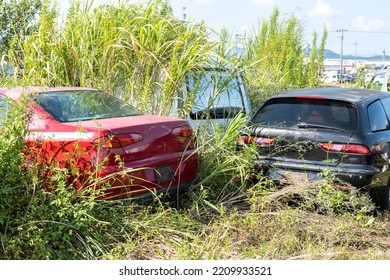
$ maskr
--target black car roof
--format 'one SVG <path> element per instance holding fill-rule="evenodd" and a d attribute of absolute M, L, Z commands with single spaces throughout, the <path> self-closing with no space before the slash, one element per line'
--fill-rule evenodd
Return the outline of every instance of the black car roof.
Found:
<path fill-rule="evenodd" d="M 306 88 L 287 91 L 274 96 L 271 98 L 292 97 L 312 97 L 327 98 L 337 100 L 348 101 L 354 103 L 356 103 L 373 100 L 386 96 L 390 96 L 389 93 L 378 91 L 369 90 L 363 89 L 347 88 L 337 87 L 321 87 L 319 88 Z"/>

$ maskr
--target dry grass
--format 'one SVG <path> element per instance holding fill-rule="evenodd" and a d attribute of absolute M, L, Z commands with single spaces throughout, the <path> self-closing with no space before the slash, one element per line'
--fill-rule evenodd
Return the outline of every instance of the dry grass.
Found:
<path fill-rule="evenodd" d="M 372 205 L 366 197 L 350 190 L 351 194 L 361 200 L 361 208 L 368 207 L 369 213 L 364 214 L 358 207 L 353 211 L 347 211 L 340 213 L 331 208 L 325 209 L 324 205 L 319 209 L 308 207 L 308 203 L 303 203 L 302 197 L 308 201 L 316 199 L 313 189 L 317 189 L 318 185 L 309 184 L 305 187 L 292 185 L 276 190 L 269 191 L 268 195 L 259 196 L 253 188 L 247 191 L 247 199 L 233 205 L 226 205 L 219 208 L 219 214 L 213 209 L 199 213 L 188 208 L 178 211 L 171 208 L 160 209 L 158 213 L 159 218 L 157 224 L 152 223 L 139 234 L 139 238 L 119 244 L 106 258 L 117 259 L 162 259 L 166 260 L 179 259 L 222 259 L 226 260 L 269 259 L 296 260 L 304 259 L 327 260 L 355 260 L 360 259 L 367 260 L 390 259 L 390 225 L 388 212 L 375 212 Z M 297 203 L 296 194 L 300 194 L 301 200 Z M 148 219 L 157 220 L 149 215 Z"/>

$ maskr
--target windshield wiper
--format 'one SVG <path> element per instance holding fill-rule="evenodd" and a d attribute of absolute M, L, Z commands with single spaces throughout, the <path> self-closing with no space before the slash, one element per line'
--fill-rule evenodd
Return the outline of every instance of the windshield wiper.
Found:
<path fill-rule="evenodd" d="M 335 127 L 329 126 L 318 124 L 314 124 L 303 122 L 302 122 L 295 125 L 299 128 L 316 128 L 323 129 L 334 130 L 346 132 L 347 130 Z"/>
<path fill-rule="evenodd" d="M 229 106 L 225 107 L 215 107 L 209 108 L 195 112 L 191 112 L 190 114 L 190 118 L 193 119 L 207 119 L 205 118 L 218 119 L 231 118 L 233 117 L 241 112 L 245 115 L 245 109 L 241 107 L 238 107 Z"/>

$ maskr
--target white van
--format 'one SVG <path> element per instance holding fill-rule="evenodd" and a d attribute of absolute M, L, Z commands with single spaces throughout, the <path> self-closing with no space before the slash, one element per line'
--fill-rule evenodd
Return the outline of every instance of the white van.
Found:
<path fill-rule="evenodd" d="M 326 84 L 335 84 L 339 82 L 338 75 L 336 74 L 328 74 L 324 76 L 323 81 Z"/>
<path fill-rule="evenodd" d="M 371 79 L 367 86 L 367 88 L 373 90 L 377 90 L 385 92 L 388 92 L 390 87 L 389 80 L 389 72 L 390 70 L 379 70 L 381 71 L 377 71 L 373 77 Z"/>
<path fill-rule="evenodd" d="M 179 95 L 178 110 L 184 106 L 183 101 L 190 97 L 194 98 L 194 102 L 187 119 L 194 129 L 207 127 L 207 131 L 211 132 L 215 130 L 216 126 L 223 130 L 226 128 L 236 115 L 241 113 L 250 119 L 252 111 L 248 95 L 243 78 L 239 75 L 233 75 L 227 70 L 210 68 L 203 71 L 194 73 L 187 76 L 187 80 Z"/>
<path fill-rule="evenodd" d="M 153 90 L 150 101 L 150 112 L 171 117 L 187 119 L 194 130 L 200 130 L 211 134 L 217 130 L 223 132 L 236 116 L 240 114 L 249 119 L 252 114 L 252 110 L 247 90 L 242 76 L 236 72 L 226 68 L 207 67 L 189 72 L 182 80 L 173 94 L 170 93 L 171 99 L 162 104 L 162 88 L 168 76 L 165 72 L 161 71 L 157 85 Z M 137 100 L 133 101 L 136 107 Z"/>

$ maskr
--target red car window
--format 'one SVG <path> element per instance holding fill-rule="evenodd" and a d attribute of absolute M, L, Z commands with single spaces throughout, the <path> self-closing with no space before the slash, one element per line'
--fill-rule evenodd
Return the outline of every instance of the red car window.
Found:
<path fill-rule="evenodd" d="M 111 95 L 100 91 L 86 90 L 73 90 L 69 91 L 45 92 L 39 94 L 34 97 L 34 101 L 55 118 L 58 122 L 74 122 L 86 120 L 100 119 L 115 118 L 129 116 L 142 115 L 142 113 L 122 100 Z"/>

